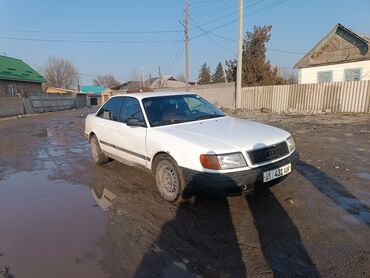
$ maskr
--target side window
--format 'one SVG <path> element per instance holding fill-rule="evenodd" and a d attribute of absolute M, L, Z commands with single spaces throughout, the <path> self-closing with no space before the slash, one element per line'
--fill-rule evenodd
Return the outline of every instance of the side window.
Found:
<path fill-rule="evenodd" d="M 16 85 L 9 85 L 8 88 L 8 94 L 11 95 L 16 95 L 17 93 L 17 89 Z"/>
<path fill-rule="evenodd" d="M 119 117 L 122 101 L 123 98 L 119 97 L 117 97 L 110 99 L 99 111 L 97 115 L 97 117 L 98 117 L 109 120 L 118 121 L 119 121 Z"/>
<path fill-rule="evenodd" d="M 129 118 L 133 118 L 137 119 L 142 122 L 145 122 L 142 110 L 137 99 L 130 97 L 126 97 L 124 101 L 124 104 L 122 109 L 120 118 L 121 118 L 124 123 L 127 123 L 127 121 Z"/>

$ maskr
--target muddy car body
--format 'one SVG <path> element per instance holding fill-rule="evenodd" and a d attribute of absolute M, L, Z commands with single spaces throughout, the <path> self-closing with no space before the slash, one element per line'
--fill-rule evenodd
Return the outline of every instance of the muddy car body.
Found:
<path fill-rule="evenodd" d="M 153 172 L 160 193 L 167 201 L 174 201 L 191 192 L 205 192 L 216 195 L 229 196 L 245 193 L 251 193 L 258 189 L 276 184 L 290 173 L 298 160 L 298 154 L 295 149 L 294 141 L 289 133 L 283 130 L 270 126 L 228 116 L 199 96 L 192 93 L 167 93 L 141 93 L 115 96 L 111 98 L 94 114 L 88 115 L 85 125 L 85 134 L 91 145 L 93 159 L 98 164 L 106 163 L 111 158 L 129 164 L 138 164 Z"/>

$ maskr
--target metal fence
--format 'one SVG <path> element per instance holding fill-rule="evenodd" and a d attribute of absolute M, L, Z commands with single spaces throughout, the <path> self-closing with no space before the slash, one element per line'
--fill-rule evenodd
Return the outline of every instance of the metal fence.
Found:
<path fill-rule="evenodd" d="M 242 89 L 242 108 L 249 110 L 267 108 L 277 112 L 308 112 L 312 113 L 329 112 L 350 112 L 359 113 L 370 112 L 370 81 L 352 81 L 350 82 L 338 82 L 315 84 L 305 84 L 283 85 L 270 86 L 246 87 Z"/>

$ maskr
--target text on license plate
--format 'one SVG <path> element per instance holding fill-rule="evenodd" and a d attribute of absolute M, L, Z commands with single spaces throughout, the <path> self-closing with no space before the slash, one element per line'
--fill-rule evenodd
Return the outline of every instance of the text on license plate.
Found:
<path fill-rule="evenodd" d="M 269 171 L 267 171 L 263 173 L 263 182 L 267 182 L 275 179 L 288 174 L 291 172 L 291 165 L 290 163 L 286 165 Z"/>

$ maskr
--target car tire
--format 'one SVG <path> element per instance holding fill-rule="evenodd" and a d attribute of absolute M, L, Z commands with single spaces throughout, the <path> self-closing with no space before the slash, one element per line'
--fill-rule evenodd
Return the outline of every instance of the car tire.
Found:
<path fill-rule="evenodd" d="M 185 183 L 182 173 L 177 164 L 171 156 L 167 155 L 160 155 L 155 161 L 154 175 L 157 187 L 159 192 L 164 199 L 169 202 L 174 202 L 179 203 L 183 198 L 183 194 Z"/>
<path fill-rule="evenodd" d="M 108 162 L 109 160 L 109 158 L 105 155 L 103 151 L 101 150 L 100 145 L 96 136 L 93 136 L 91 139 L 90 144 L 92 157 L 94 162 L 98 165 L 102 165 Z"/>

